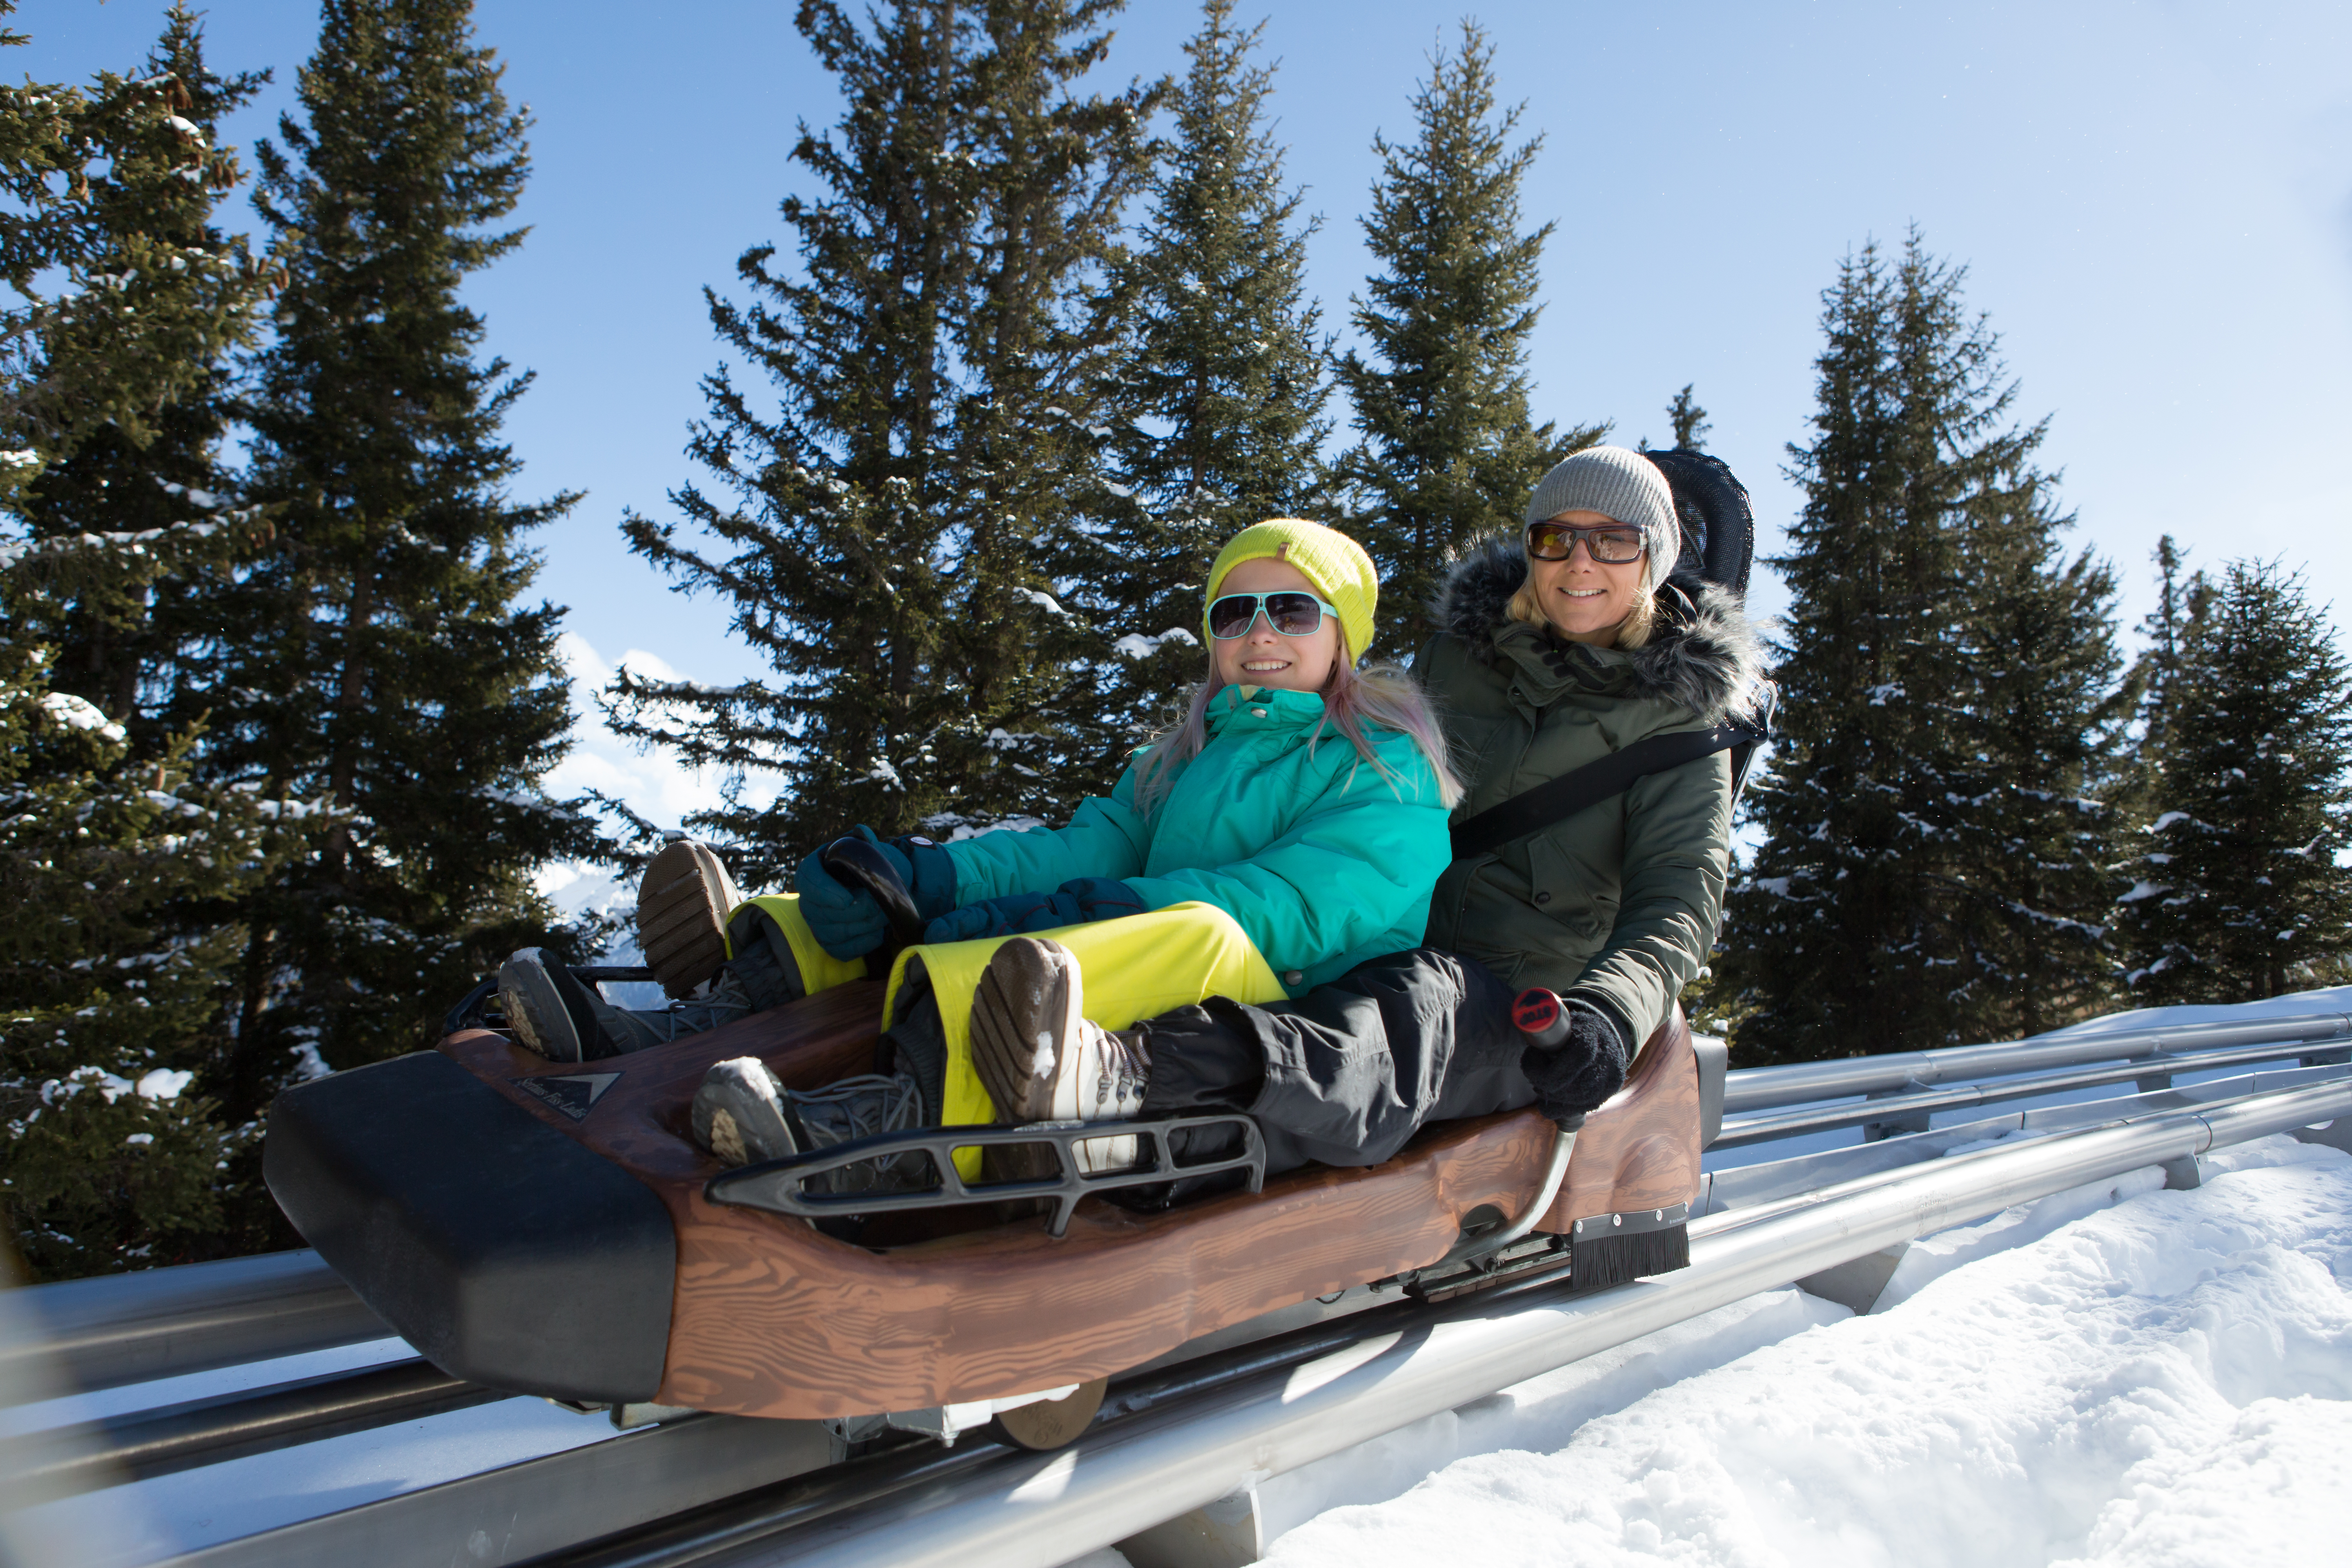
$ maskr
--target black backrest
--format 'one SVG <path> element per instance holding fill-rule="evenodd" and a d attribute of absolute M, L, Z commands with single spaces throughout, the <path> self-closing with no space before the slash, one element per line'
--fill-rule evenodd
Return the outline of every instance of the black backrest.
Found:
<path fill-rule="evenodd" d="M 1678 569 L 1696 572 L 1744 595 L 1753 559 L 1754 524 L 1749 495 L 1722 460 L 1702 452 L 1673 449 L 1643 453 L 1668 479 L 1682 525 L 1683 542 Z"/>

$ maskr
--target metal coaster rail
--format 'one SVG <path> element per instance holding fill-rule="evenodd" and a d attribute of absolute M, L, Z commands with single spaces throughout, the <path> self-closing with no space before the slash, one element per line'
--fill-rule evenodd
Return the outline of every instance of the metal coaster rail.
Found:
<path fill-rule="evenodd" d="M 1732 1072 L 1723 1098 L 1727 1113 L 1804 1105 L 1806 1111 L 1727 1120 L 1717 1147 L 1875 1123 L 1892 1137 L 1709 1174 L 1692 1210 L 1690 1268 L 1580 1296 L 1555 1276 L 1490 1287 L 1432 1306 L 1391 1286 L 1299 1307 L 1118 1378 L 1094 1429 L 1057 1455 L 1021 1455 L 975 1439 L 954 1450 L 922 1445 L 855 1458 L 823 1424 L 692 1415 L 199 1550 L 175 1562 L 248 1568 L 338 1558 L 361 1564 L 406 1560 L 423 1541 L 496 1542 L 496 1561 L 607 1565 L 790 1561 L 1028 1562 L 1079 1556 L 1245 1489 L 1253 1476 L 1276 1473 L 1745 1295 L 1815 1276 L 1915 1237 L 2085 1182 L 2352 1113 L 2352 1014 L 2316 1013 L 2241 1023 L 2104 1033 Z M 45 1353 L 79 1387 L 103 1389 L 383 1338 L 389 1331 L 308 1252 L 34 1288 L 14 1294 L 54 1329 Z M 119 1483 L 509 1397 L 406 1359 L 89 1423 L 47 1460 L 0 1444 L 0 1463 L 36 1467 L 56 1492 Z M 2136 1095 L 2019 1111 L 1927 1131 L 1926 1114 L 2129 1080 Z M 2174 1089 L 2173 1077 L 2290 1058 L 2301 1065 Z M 2326 1137 L 2343 1147 L 2350 1120 Z"/>
<path fill-rule="evenodd" d="M 1729 1075 L 1724 1107 L 1727 1116 L 1741 1111 L 1920 1088 L 1983 1077 L 2012 1075 L 2123 1059 L 2157 1071 L 2169 1057 L 2235 1047 L 2319 1045 L 2332 1040 L 2352 1044 L 2352 1013 L 2316 1011 L 2251 1020 L 2154 1026 L 2133 1030 L 2068 1031 L 2021 1040 L 1904 1053 L 1891 1053 L 1743 1070 Z"/>
<path fill-rule="evenodd" d="M 295 1380 L 170 1405 L 74 1427 L 0 1440 L 0 1468 L 55 1495 L 116 1485 L 511 1398 L 512 1394 L 451 1377 L 418 1356 L 342 1373 Z"/>

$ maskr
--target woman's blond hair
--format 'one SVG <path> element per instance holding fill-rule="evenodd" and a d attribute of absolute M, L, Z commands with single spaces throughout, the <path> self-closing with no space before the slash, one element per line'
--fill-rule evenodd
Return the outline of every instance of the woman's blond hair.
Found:
<path fill-rule="evenodd" d="M 1621 648 L 1635 648 L 1644 646 L 1654 633 L 1656 616 L 1654 595 L 1640 593 L 1617 627 L 1614 646 Z M 1540 606 L 1531 565 L 1525 580 L 1507 603 L 1505 613 L 1509 619 L 1548 628 L 1550 623 Z"/>

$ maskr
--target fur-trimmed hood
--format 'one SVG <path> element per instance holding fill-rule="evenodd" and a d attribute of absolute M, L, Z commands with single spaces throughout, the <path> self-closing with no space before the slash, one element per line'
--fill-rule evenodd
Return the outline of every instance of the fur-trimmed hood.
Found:
<path fill-rule="evenodd" d="M 1692 572 L 1677 571 L 1658 592 L 1658 619 L 1651 638 L 1643 647 L 1620 651 L 1636 695 L 1664 698 L 1685 707 L 1707 722 L 1756 718 L 1768 701 L 1764 647 L 1737 594 Z M 1490 666 L 1496 661 L 1496 633 L 1510 626 L 1505 608 L 1526 577 L 1521 543 L 1515 536 L 1496 534 L 1477 544 L 1454 566 L 1431 603 L 1439 630 L 1459 638 L 1474 655 Z"/>

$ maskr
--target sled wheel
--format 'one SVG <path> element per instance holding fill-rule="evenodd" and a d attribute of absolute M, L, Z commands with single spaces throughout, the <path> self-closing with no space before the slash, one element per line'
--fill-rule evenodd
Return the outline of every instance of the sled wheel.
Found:
<path fill-rule="evenodd" d="M 995 1436 L 1007 1445 L 1039 1452 L 1060 1449 L 1076 1439 L 1089 1426 L 1105 1400 L 1108 1378 L 1084 1384 L 1062 1399 L 1034 1403 L 998 1413 L 991 1422 Z"/>

